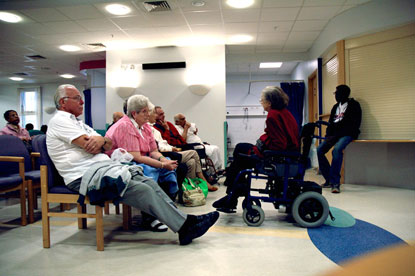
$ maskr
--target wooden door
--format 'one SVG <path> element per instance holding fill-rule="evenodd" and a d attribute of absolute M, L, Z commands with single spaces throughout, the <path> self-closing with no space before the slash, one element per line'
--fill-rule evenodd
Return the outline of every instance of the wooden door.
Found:
<path fill-rule="evenodd" d="M 318 97 L 317 70 L 315 70 L 308 78 L 308 121 L 310 122 L 314 122 L 318 120 L 319 119 L 318 110 Z"/>

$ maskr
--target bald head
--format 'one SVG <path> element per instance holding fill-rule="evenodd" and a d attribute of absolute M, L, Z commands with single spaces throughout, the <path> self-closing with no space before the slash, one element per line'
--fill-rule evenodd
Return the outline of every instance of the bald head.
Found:
<path fill-rule="evenodd" d="M 113 115 L 113 122 L 115 123 L 125 115 L 121 112 L 114 112 Z"/>
<path fill-rule="evenodd" d="M 184 127 L 184 126 L 186 123 L 186 119 L 184 115 L 185 114 L 179 113 L 174 116 L 175 125 L 178 125 Z"/>

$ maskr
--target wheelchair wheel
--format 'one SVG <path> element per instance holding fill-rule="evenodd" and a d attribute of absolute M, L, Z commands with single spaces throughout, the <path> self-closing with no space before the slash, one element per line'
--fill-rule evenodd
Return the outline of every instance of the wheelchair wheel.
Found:
<path fill-rule="evenodd" d="M 257 199 L 253 200 L 251 198 L 252 204 L 252 205 L 256 205 L 260 207 L 262 206 L 260 200 Z M 245 209 L 247 205 L 247 199 L 245 198 L 242 203 L 242 208 Z"/>
<path fill-rule="evenodd" d="M 248 210 L 248 208 L 244 208 L 243 211 L 243 218 L 245 222 L 248 226 L 260 226 L 263 222 L 265 218 L 265 216 L 264 212 L 261 207 L 256 205 L 252 205 L 251 210 Z"/>
<path fill-rule="evenodd" d="M 326 220 L 328 216 L 329 212 L 329 206 L 327 200 L 319 193 L 310 191 L 300 194 L 294 201 L 292 208 L 292 214 L 296 222 L 303 227 L 318 227 L 322 225 Z"/>

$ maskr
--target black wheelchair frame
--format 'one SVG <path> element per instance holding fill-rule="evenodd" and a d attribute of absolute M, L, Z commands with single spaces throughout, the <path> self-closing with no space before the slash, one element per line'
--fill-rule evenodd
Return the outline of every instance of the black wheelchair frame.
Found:
<path fill-rule="evenodd" d="M 301 152 L 264 151 L 264 159 L 256 158 L 256 167 L 253 169 L 246 169 L 239 172 L 234 182 L 237 183 L 246 177 L 248 189 L 242 204 L 243 210 L 243 220 L 250 226 L 260 226 L 266 217 L 261 206 L 261 202 L 273 203 L 274 207 L 281 213 L 286 213 L 291 214 L 296 222 L 303 227 L 319 227 L 324 223 L 329 214 L 332 220 L 336 219 L 331 215 L 329 208 L 329 204 L 322 194 L 322 190 L 321 186 L 314 182 L 304 180 L 305 171 L 308 164 L 308 156 L 313 138 L 323 139 L 320 132 L 318 136 L 314 134 L 316 127 L 321 129 L 321 125 L 326 125 L 329 123 L 322 121 L 318 121 L 315 123 L 309 123 L 303 126 L 300 139 L 301 141 Z M 252 179 L 262 179 L 267 180 L 265 188 L 252 188 Z M 254 195 L 250 192 L 256 192 L 261 195 Z M 249 158 L 253 157 L 245 155 Z"/>

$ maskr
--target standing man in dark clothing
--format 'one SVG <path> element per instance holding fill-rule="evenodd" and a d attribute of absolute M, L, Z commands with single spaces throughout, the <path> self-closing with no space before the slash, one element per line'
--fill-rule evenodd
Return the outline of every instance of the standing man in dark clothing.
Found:
<path fill-rule="evenodd" d="M 317 150 L 319 165 L 320 170 L 324 177 L 326 182 L 323 185 L 323 187 L 331 187 L 332 193 L 340 193 L 340 175 L 343 159 L 343 152 L 346 147 L 353 139 L 357 139 L 360 132 L 359 128 L 360 128 L 362 113 L 360 105 L 357 101 L 352 98 L 349 98 L 350 92 L 350 88 L 346 85 L 338 85 L 334 93 L 337 103 L 332 108 L 326 133 L 326 139 L 319 146 Z M 330 165 L 325 155 L 334 145 L 332 153 L 332 163 Z"/>

